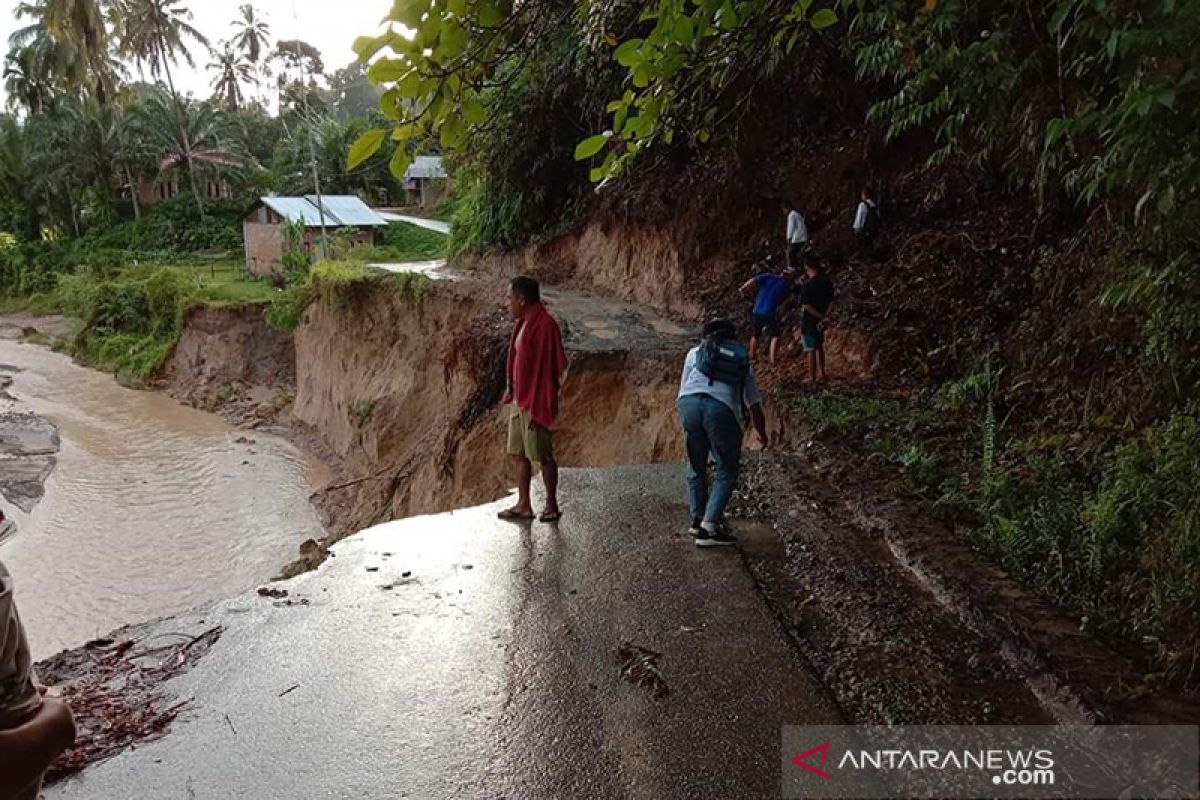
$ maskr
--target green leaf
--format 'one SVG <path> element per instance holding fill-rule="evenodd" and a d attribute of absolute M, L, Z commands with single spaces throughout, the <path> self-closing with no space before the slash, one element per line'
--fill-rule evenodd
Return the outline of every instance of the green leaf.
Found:
<path fill-rule="evenodd" d="M 419 26 L 422 17 L 427 9 L 427 3 L 422 0 L 396 0 L 389 14 L 389 18 L 404 25 L 409 28 L 415 29 Z"/>
<path fill-rule="evenodd" d="M 417 70 L 413 70 L 401 78 L 398 82 L 395 87 L 401 98 L 408 99 L 414 99 L 424 94 L 424 79 Z"/>
<path fill-rule="evenodd" d="M 614 57 L 617 62 L 625 67 L 632 67 L 643 60 L 641 57 L 639 50 L 644 41 L 639 38 L 634 38 L 623 42 L 614 52 Z"/>
<path fill-rule="evenodd" d="M 373 62 L 368 70 L 368 79 L 374 83 L 390 83 L 399 79 L 408 72 L 411 68 L 406 60 L 391 58 L 383 58 Z"/>
<path fill-rule="evenodd" d="M 461 144 L 465 134 L 465 128 L 462 118 L 458 116 L 448 116 L 442 124 L 439 130 L 439 141 L 443 149 L 448 150 L 454 149 Z"/>
<path fill-rule="evenodd" d="M 455 59 L 466 51 L 468 43 L 468 36 L 466 31 L 456 24 L 449 22 L 444 26 L 440 37 L 438 48 L 435 54 L 439 60 L 443 62 Z"/>
<path fill-rule="evenodd" d="M 394 177 L 399 180 L 403 179 L 411 163 L 411 159 L 405 146 L 400 144 L 396 149 L 389 163 L 389 169 Z"/>
<path fill-rule="evenodd" d="M 383 114 L 390 119 L 397 120 L 402 116 L 402 110 L 399 101 L 399 92 L 393 87 L 385 92 L 380 100 L 380 108 Z"/>
<path fill-rule="evenodd" d="M 404 142 L 416 137 L 421 133 L 422 129 L 420 125 L 416 123 L 408 123 L 394 127 L 390 137 L 394 142 Z"/>
<path fill-rule="evenodd" d="M 835 24 L 838 20 L 836 13 L 831 9 L 825 8 L 818 11 L 812 16 L 811 25 L 815 30 L 822 30 Z"/>
<path fill-rule="evenodd" d="M 739 20 L 738 16 L 733 6 L 732 2 L 726 2 L 717 13 L 716 20 L 718 27 L 725 30 L 731 30 L 737 27 Z"/>
<path fill-rule="evenodd" d="M 364 36 L 356 38 L 352 46 L 360 61 L 364 63 L 368 61 L 390 42 L 394 34 L 389 33 L 383 35 L 372 37 L 368 36 Z"/>
<path fill-rule="evenodd" d="M 598 153 L 606 146 L 610 139 L 610 134 L 606 133 L 590 136 L 577 144 L 574 156 L 576 161 L 589 159 Z"/>
<path fill-rule="evenodd" d="M 347 169 L 352 170 L 376 153 L 381 146 L 387 134 L 384 129 L 371 129 L 361 135 L 350 148 L 347 158 Z"/>
<path fill-rule="evenodd" d="M 478 125 L 483 123 L 487 118 L 487 114 L 483 105 L 478 100 L 468 97 L 463 99 L 463 112 L 464 116 L 469 123 L 473 125 Z"/>
<path fill-rule="evenodd" d="M 680 44 L 686 47 L 691 45 L 695 39 L 695 26 L 693 21 L 690 17 L 682 16 L 675 23 L 673 32 L 676 39 Z"/>
<path fill-rule="evenodd" d="M 504 15 L 493 0 L 483 0 L 479 3 L 478 18 L 479 24 L 484 27 L 496 27 L 503 21 Z"/>

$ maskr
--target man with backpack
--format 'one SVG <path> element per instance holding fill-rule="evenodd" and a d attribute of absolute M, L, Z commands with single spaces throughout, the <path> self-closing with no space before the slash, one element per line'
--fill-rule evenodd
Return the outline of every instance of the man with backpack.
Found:
<path fill-rule="evenodd" d="M 763 449 L 769 444 L 761 396 L 747 350 L 737 339 L 735 326 L 727 320 L 716 320 L 704 326 L 702 343 L 687 354 L 682 373 L 677 407 L 686 439 L 687 465 L 686 469 L 692 525 L 689 530 L 699 548 L 736 545 L 736 539 L 724 524 L 724 514 L 735 487 L 740 467 L 743 433 L 743 419 L 748 410 Z M 715 463 L 714 480 L 710 489 L 707 472 L 710 453 Z"/>
<path fill-rule="evenodd" d="M 878 206 L 867 189 L 863 189 L 860 195 L 860 202 L 856 209 L 853 226 L 856 251 L 860 253 L 866 253 L 870 248 L 878 231 L 880 219 Z"/>

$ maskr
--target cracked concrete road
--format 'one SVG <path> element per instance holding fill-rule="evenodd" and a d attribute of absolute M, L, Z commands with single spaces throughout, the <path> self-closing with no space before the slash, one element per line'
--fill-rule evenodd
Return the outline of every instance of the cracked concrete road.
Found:
<path fill-rule="evenodd" d="M 193 670 L 168 684 L 169 692 L 194 702 L 165 739 L 140 746 L 50 789 L 48 800 L 407 798 L 657 798 L 777 798 L 781 725 L 836 722 L 838 714 L 780 631 L 735 551 L 700 551 L 678 532 L 686 517 L 679 466 L 563 471 L 564 517 L 559 525 L 518 526 L 494 519 L 501 504 L 384 524 L 344 541 L 322 569 L 280 585 L 298 605 L 286 606 L 251 594 L 129 631 L 135 638 L 225 625 L 225 635 Z M 672 692 L 663 698 L 621 679 L 615 650 L 624 640 L 662 653 L 660 668 Z"/>

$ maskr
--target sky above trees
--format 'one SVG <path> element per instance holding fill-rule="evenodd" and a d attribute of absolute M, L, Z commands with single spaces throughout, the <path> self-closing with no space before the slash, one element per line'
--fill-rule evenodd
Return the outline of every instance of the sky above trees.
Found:
<path fill-rule="evenodd" d="M 355 58 L 352 46 L 355 37 L 377 31 L 390 6 L 389 0 L 353 0 L 349 2 L 332 3 L 327 0 L 254 0 L 255 9 L 270 23 L 272 40 L 303 39 L 320 50 L 328 72 L 344 66 Z M 235 31 L 231 24 L 245 0 L 202 0 L 185 4 L 194 13 L 192 24 L 213 42 L 234 37 Z M 190 48 L 197 68 L 191 69 L 181 62 L 176 69 L 176 80 L 181 91 L 204 99 L 212 94 L 212 73 L 204 68 L 213 60 L 203 46 L 192 44 Z M 10 34 L 23 23 L 14 18 L 17 0 L 0 0 L 6 10 L 0 18 L 0 43 L 7 45 Z M 4 88 L 0 85 L 0 99 Z"/>

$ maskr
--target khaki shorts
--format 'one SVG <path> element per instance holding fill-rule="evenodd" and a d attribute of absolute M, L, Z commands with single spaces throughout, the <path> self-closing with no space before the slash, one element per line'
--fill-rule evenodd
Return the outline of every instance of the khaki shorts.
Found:
<path fill-rule="evenodd" d="M 507 444 L 507 454 L 515 456 L 523 456 L 534 463 L 554 462 L 552 432 L 532 421 L 528 413 L 514 406 L 511 411 L 509 422 Z"/>

